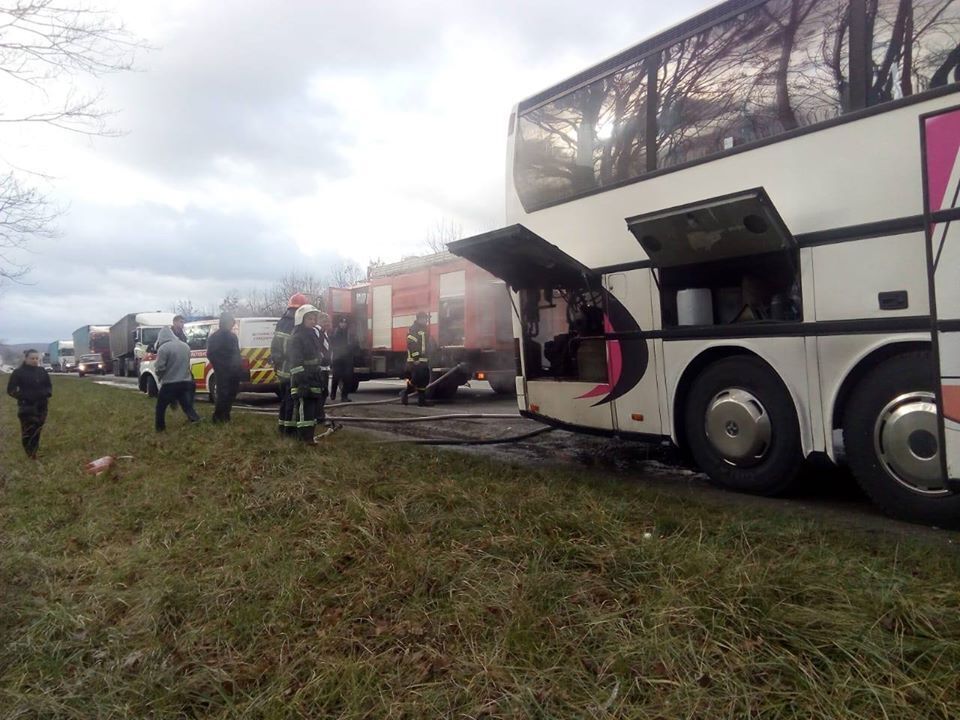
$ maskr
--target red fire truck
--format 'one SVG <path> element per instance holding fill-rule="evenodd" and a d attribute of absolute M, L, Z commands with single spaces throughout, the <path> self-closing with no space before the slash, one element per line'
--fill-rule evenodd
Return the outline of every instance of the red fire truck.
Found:
<path fill-rule="evenodd" d="M 353 337 L 355 382 L 378 378 L 401 377 L 406 369 L 406 333 L 420 310 L 430 313 L 431 361 L 431 378 L 436 379 L 461 363 L 465 369 L 433 389 L 434 397 L 451 398 L 458 387 L 472 379 L 487 380 L 496 393 L 515 393 L 516 364 L 510 298 L 504 283 L 482 269 L 449 253 L 444 252 L 410 259 L 373 269 L 368 283 L 349 288 L 332 288 L 327 291 L 325 307 L 335 326 L 341 316 L 348 316 Z"/>

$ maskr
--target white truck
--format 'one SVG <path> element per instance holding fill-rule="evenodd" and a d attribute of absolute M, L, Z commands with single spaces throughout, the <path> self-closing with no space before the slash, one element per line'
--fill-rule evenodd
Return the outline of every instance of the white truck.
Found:
<path fill-rule="evenodd" d="M 140 363 L 150 347 L 154 345 L 161 328 L 171 326 L 175 313 L 157 312 L 131 313 L 124 316 L 110 327 L 110 348 L 113 365 L 113 375 L 120 377 L 139 377 Z"/>
<path fill-rule="evenodd" d="M 48 352 L 50 359 L 50 363 L 54 370 L 60 372 L 72 372 L 76 367 L 76 358 L 74 354 L 74 344 L 72 340 L 58 340 L 49 344 L 48 348 Z"/>

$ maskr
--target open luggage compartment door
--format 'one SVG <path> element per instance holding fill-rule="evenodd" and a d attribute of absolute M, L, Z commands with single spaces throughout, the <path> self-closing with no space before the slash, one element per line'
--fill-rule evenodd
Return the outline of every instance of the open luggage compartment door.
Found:
<path fill-rule="evenodd" d="M 786 250 L 795 248 L 795 241 L 762 187 L 664 210 L 626 218 L 627 226 L 648 255 L 654 267 L 661 268 L 689 265 Z"/>
<path fill-rule="evenodd" d="M 518 224 L 472 237 L 448 243 L 448 251 L 469 261 L 501 279 L 514 289 L 566 288 L 570 289 L 590 286 L 594 276 L 590 269 L 522 225 Z"/>

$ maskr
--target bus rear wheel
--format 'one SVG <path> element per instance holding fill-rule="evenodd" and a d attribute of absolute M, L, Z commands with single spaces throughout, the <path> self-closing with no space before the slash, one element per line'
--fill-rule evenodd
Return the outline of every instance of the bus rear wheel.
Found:
<path fill-rule="evenodd" d="M 947 488 L 942 474 L 931 356 L 928 352 L 920 351 L 897 355 L 877 365 L 855 387 L 843 416 L 844 444 L 848 462 L 858 482 L 866 494 L 889 515 L 905 520 L 950 528 L 960 528 L 960 496 Z"/>
<path fill-rule="evenodd" d="M 709 477 L 712 483 L 725 489 L 767 496 L 781 494 L 789 488 L 799 472 L 803 459 L 797 415 L 791 396 L 777 375 L 761 360 L 747 355 L 721 359 L 709 366 L 696 378 L 687 397 L 684 419 L 688 447 L 696 463 Z"/>

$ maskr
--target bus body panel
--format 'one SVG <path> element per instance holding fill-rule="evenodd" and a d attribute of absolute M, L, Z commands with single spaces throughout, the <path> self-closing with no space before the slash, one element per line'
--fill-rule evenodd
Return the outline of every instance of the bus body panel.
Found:
<path fill-rule="evenodd" d="M 890 317 L 925 316 L 930 312 L 925 251 L 925 235 L 921 232 L 851 241 L 812 248 L 815 313 L 805 316 L 821 321 Z M 907 292 L 907 305 L 901 309 L 882 309 L 879 302 L 880 293 Z"/>

